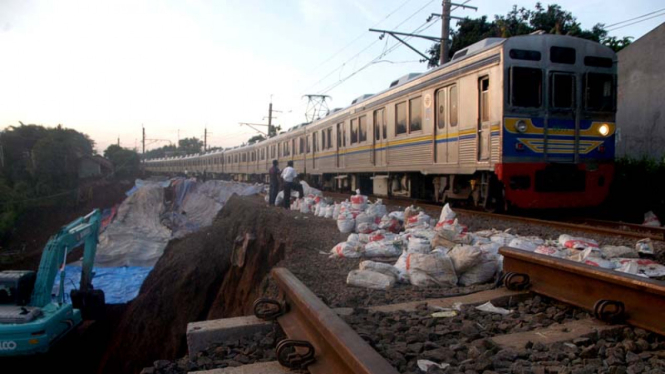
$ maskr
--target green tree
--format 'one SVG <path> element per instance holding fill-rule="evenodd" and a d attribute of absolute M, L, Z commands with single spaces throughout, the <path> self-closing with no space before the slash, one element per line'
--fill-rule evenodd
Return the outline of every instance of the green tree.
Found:
<path fill-rule="evenodd" d="M 191 154 L 201 153 L 203 146 L 203 142 L 195 137 L 191 137 L 193 138 L 189 138 L 179 139 L 178 150 L 188 155 Z"/>
<path fill-rule="evenodd" d="M 115 175 L 122 178 L 129 177 L 135 177 L 140 172 L 140 155 L 135 151 L 112 144 L 104 151 L 104 156 L 112 162 L 114 166 Z"/>
<path fill-rule="evenodd" d="M 472 44 L 489 37 L 509 37 L 529 34 L 536 31 L 540 31 L 549 34 L 569 35 L 599 42 L 617 51 L 630 44 L 632 37 L 625 37 L 619 40 L 615 37 L 608 37 L 603 24 L 596 24 L 590 30 L 583 29 L 572 13 L 555 4 L 544 6 L 540 3 L 536 3 L 534 11 L 515 6 L 505 15 L 495 15 L 494 21 L 488 21 L 486 16 L 476 19 L 466 18 L 457 22 L 458 29 L 451 32 L 451 39 L 450 58 L 456 52 Z M 430 57 L 427 62 L 429 68 L 438 66 L 440 52 L 440 44 L 436 43 L 427 52 Z"/>
<path fill-rule="evenodd" d="M 254 144 L 254 143 L 262 141 L 266 139 L 264 135 L 259 134 L 250 138 L 247 142 L 249 144 Z"/>

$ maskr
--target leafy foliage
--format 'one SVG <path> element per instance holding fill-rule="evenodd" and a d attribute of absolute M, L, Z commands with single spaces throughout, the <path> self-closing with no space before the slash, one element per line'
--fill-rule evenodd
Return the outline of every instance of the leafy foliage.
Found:
<path fill-rule="evenodd" d="M 132 150 L 124 148 L 114 144 L 111 144 L 104 152 L 104 157 L 108 158 L 114 165 L 116 177 L 135 177 L 139 172 L 141 160 L 139 154 Z"/>
<path fill-rule="evenodd" d="M 564 10 L 561 6 L 554 4 L 544 6 L 540 3 L 536 3 L 534 11 L 523 7 L 519 9 L 516 5 L 505 15 L 495 15 L 494 20 L 489 22 L 486 16 L 475 19 L 466 18 L 457 22 L 458 29 L 450 33 L 452 38 L 449 58 L 456 52 L 472 44 L 489 37 L 501 37 L 506 38 L 520 35 L 524 35 L 539 31 L 549 34 L 569 35 L 598 42 L 618 51 L 631 43 L 632 37 L 617 38 L 608 36 L 603 24 L 597 24 L 589 30 L 582 29 L 581 25 L 571 12 Z M 440 44 L 436 43 L 427 52 L 430 56 L 428 63 L 428 67 L 438 66 L 440 51 Z"/>

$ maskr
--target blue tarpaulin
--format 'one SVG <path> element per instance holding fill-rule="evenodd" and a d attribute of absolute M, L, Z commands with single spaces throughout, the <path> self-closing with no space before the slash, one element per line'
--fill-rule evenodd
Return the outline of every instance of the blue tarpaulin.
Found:
<path fill-rule="evenodd" d="M 94 288 L 103 290 L 105 294 L 105 299 L 107 304 L 121 304 L 129 302 L 138 295 L 141 285 L 152 269 L 152 267 L 135 267 L 106 267 L 94 268 L 94 273 L 93 284 Z M 67 302 L 71 302 L 69 295 L 71 290 L 79 287 L 82 268 L 79 266 L 66 266 L 65 271 L 65 298 Z M 57 275 L 53 291 L 57 294 L 60 282 L 60 274 Z"/>

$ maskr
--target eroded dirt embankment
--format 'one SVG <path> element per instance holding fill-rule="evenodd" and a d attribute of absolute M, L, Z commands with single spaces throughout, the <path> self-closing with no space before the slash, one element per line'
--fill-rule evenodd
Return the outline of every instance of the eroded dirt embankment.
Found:
<path fill-rule="evenodd" d="M 250 314 L 253 301 L 262 293 L 260 285 L 272 266 L 283 258 L 290 233 L 280 229 L 285 212 L 272 208 L 269 215 L 264 204 L 257 203 L 258 199 L 244 199 L 233 196 L 210 227 L 179 240 L 171 241 L 160 259 L 142 286 L 139 296 L 130 303 L 100 364 L 100 373 L 135 373 L 158 359 L 173 359 L 186 353 L 186 327 L 188 322 Z"/>

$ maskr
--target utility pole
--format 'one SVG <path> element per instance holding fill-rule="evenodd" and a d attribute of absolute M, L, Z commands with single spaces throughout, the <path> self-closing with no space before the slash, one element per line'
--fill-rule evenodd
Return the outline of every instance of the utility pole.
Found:
<path fill-rule="evenodd" d="M 443 0 L 442 21 L 442 39 L 440 45 L 440 66 L 448 62 L 449 46 L 448 44 L 450 31 L 450 20 L 451 4 L 450 0 Z"/>
<path fill-rule="evenodd" d="M 207 127 L 205 127 L 204 130 L 204 145 L 203 149 L 204 153 L 206 152 L 207 148 Z"/>
<path fill-rule="evenodd" d="M 145 129 L 142 125 L 142 153 L 144 158 L 145 156 L 145 139 L 146 141 L 145 133 Z"/>
<path fill-rule="evenodd" d="M 306 122 L 310 123 L 316 120 L 326 116 L 329 112 L 327 101 L 328 99 L 332 99 L 332 97 L 327 95 L 321 95 L 307 94 L 302 97 L 308 99 L 307 107 L 305 112 Z"/>
<path fill-rule="evenodd" d="M 273 116 L 272 115 L 273 108 L 272 107 L 272 99 L 269 104 L 269 108 L 268 125 L 268 137 L 269 137 L 273 136 L 272 121 Z"/>
<path fill-rule="evenodd" d="M 461 4 L 453 3 L 449 0 L 443 0 L 442 4 L 443 8 L 442 14 L 433 14 L 429 17 L 437 16 L 435 17 L 441 17 L 442 21 L 442 33 L 440 47 L 440 65 L 442 65 L 449 61 L 448 57 L 450 49 L 449 41 L 450 33 L 450 20 L 453 19 L 462 20 L 465 18 L 459 17 L 451 16 L 451 12 L 457 8 L 470 9 L 477 11 L 477 7 L 464 5 L 471 0 L 468 0 Z M 451 6 L 455 6 L 455 8 L 451 10 Z"/>
<path fill-rule="evenodd" d="M 120 147 L 120 140 L 118 136 L 117 141 L 117 146 Z"/>

